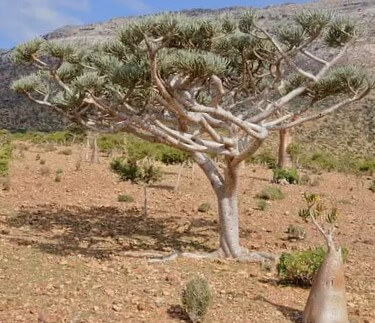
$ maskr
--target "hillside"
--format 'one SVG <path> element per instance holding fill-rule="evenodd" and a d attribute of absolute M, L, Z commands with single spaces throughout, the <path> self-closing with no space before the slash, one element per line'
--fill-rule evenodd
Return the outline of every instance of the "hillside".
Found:
<path fill-rule="evenodd" d="M 375 156 L 375 101 L 374 96 L 362 102 L 357 106 L 352 108 L 350 112 L 342 111 L 321 121 L 319 126 L 310 131 L 298 132 L 298 136 L 301 141 L 312 142 L 318 145 L 338 146 L 344 151 L 350 151 L 360 154 L 370 154 Z M 334 10 L 359 22 L 365 31 L 357 43 L 355 48 L 351 49 L 343 60 L 345 62 L 355 63 L 361 66 L 375 68 L 375 25 L 370 22 L 375 20 L 375 2 L 371 0 L 359 0 L 355 1 L 339 0 L 323 0 L 303 5 L 289 4 L 268 7 L 259 11 L 260 22 L 265 26 L 270 27 L 292 19 L 291 15 L 299 10 L 324 8 Z M 0 51 L 0 127 L 10 129 L 28 129 L 51 130 L 62 128 L 64 124 L 59 117 L 44 109 L 35 105 L 16 95 L 9 90 L 10 82 L 20 75 L 26 73 L 26 68 L 13 65 L 10 59 L 11 51 L 5 52 Z M 93 44 L 113 36 L 118 28 L 132 18 L 118 18 L 100 23 L 80 26 L 69 26 L 58 29 L 44 36 L 45 39 L 84 44 Z M 183 14 L 194 16 L 206 16 L 215 17 L 228 12 L 238 15 L 244 8 L 232 7 L 215 10 L 198 9 L 183 12 Z M 326 48 L 316 48 L 316 52 L 324 55 Z"/>

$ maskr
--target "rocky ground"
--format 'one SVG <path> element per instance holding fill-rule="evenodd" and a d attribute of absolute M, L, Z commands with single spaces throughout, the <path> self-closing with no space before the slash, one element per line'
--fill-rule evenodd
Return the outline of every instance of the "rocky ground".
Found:
<path fill-rule="evenodd" d="M 218 238 L 215 199 L 207 181 L 198 170 L 191 180 L 189 168 L 184 171 L 179 192 L 172 191 L 178 168 L 172 167 L 164 168 L 164 180 L 149 190 L 150 213 L 148 218 L 142 219 L 142 188 L 135 185 L 121 182 L 109 170 L 109 159 L 102 156 L 100 164 L 95 165 L 82 162 L 80 170 L 76 171 L 80 150 L 77 146 L 71 155 L 58 154 L 66 148 L 60 147 L 54 151 L 46 151 L 46 147 L 30 146 L 28 150 L 16 150 L 11 167 L 10 191 L 0 191 L 0 322 L 180 322 L 186 320 L 180 308 L 180 293 L 187 281 L 200 273 L 207 278 L 213 290 L 213 301 L 206 322 L 299 322 L 308 293 L 307 289 L 278 285 L 276 272 L 267 270 L 258 265 L 221 260 L 213 261 L 179 259 L 169 263 L 151 264 L 146 260 L 130 257 L 127 253 L 159 250 L 168 253 L 175 249 L 209 251 L 214 249 Z M 337 237 L 339 243 L 349 248 L 349 257 L 346 266 L 347 292 L 351 322 L 375 322 L 375 241 L 374 194 L 368 189 L 370 178 L 330 173 L 312 175 L 320 184 L 316 186 L 293 185 L 280 187 L 287 198 L 271 203 L 265 211 L 258 210 L 254 195 L 270 183 L 271 171 L 249 165 L 243 169 L 240 192 L 241 238 L 243 246 L 256 250 L 264 250 L 276 253 L 302 249 L 320 244 L 322 240 L 315 229 L 298 218 L 297 213 L 304 204 L 301 194 L 306 191 L 323 194 L 327 203 L 337 206 L 341 212 Z M 289 225 L 297 223 L 306 227 L 308 237 L 303 241 L 289 241 L 285 232 Z M 132 195 L 136 200 L 131 203 L 118 203 L 117 196 L 124 193 Z M 198 213 L 198 206 L 205 202 L 212 204 L 212 210 L 206 213 Z M 61 182 L 55 182 L 55 174 L 58 169 L 62 170 Z"/>

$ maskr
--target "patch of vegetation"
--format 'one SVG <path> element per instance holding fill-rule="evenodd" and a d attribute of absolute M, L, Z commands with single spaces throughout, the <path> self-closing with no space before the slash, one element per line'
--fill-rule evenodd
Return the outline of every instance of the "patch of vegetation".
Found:
<path fill-rule="evenodd" d="M 62 178 L 63 171 L 61 170 L 63 169 L 57 169 L 55 173 L 55 182 L 61 182 Z"/>
<path fill-rule="evenodd" d="M 108 154 L 114 151 L 125 151 L 126 147 L 126 138 L 124 134 L 120 133 L 115 133 L 117 134 L 103 134 L 99 136 L 98 135 L 97 144 L 100 151 Z"/>
<path fill-rule="evenodd" d="M 129 203 L 134 202 L 134 198 L 131 195 L 127 194 L 120 194 L 119 196 L 118 194 L 117 201 L 120 202 L 125 203 Z"/>
<path fill-rule="evenodd" d="M 197 277 L 188 282 L 183 291 L 181 297 L 181 301 L 183 309 L 184 309 L 193 323 L 202 322 L 207 313 L 210 304 L 212 299 L 210 288 L 208 282 L 205 278 L 201 277 Z"/>
<path fill-rule="evenodd" d="M 267 201 L 266 201 L 262 199 L 263 200 L 258 201 L 257 204 L 257 209 L 261 211 L 265 211 L 267 209 L 268 205 Z"/>
<path fill-rule="evenodd" d="M 282 192 L 279 188 L 271 186 L 269 186 L 265 188 L 260 192 L 256 195 L 256 198 L 264 200 L 280 200 L 285 198 L 284 194 Z"/>
<path fill-rule="evenodd" d="M 326 255 L 326 251 L 321 247 L 318 247 L 314 249 L 309 249 L 304 251 L 300 251 L 292 253 L 283 253 L 280 258 L 277 266 L 277 270 L 279 278 L 281 283 L 291 285 L 295 285 L 300 286 L 307 287 L 312 285 L 314 275 L 321 265 Z M 342 248 L 342 252 L 343 260 L 346 261 L 348 254 L 348 248 Z"/>
<path fill-rule="evenodd" d="M 277 160 L 275 155 L 270 151 L 268 150 L 264 150 L 255 155 L 250 157 L 246 162 L 255 164 L 264 165 L 271 169 L 272 169 L 276 168 L 277 164 Z"/>
<path fill-rule="evenodd" d="M 205 213 L 209 212 L 211 210 L 211 206 L 210 203 L 206 203 L 208 202 L 201 204 L 198 208 L 198 212 Z"/>
<path fill-rule="evenodd" d="M 25 132 L 15 132 L 11 134 L 12 139 L 20 141 L 28 141 L 34 144 L 42 144 L 51 143 L 59 145 L 70 145 L 74 142 L 82 141 L 84 137 L 84 133 L 78 133 L 73 131 L 65 130 L 67 131 L 43 132 L 35 132 L 31 131 Z"/>
<path fill-rule="evenodd" d="M 12 158 L 13 145 L 12 147 L 11 142 L 9 135 L 7 133 L 4 133 L 0 134 L 0 177 L 7 176 L 9 169 L 9 165 Z"/>
<path fill-rule="evenodd" d="M 150 163 L 144 163 L 136 161 L 136 160 L 116 158 L 111 162 L 110 166 L 112 171 L 118 175 L 122 181 L 130 181 L 134 183 L 142 182 L 148 184 L 153 183 L 161 179 L 162 175 L 161 170 L 157 167 Z"/>
<path fill-rule="evenodd" d="M 297 170 L 295 169 L 284 169 L 277 168 L 273 169 L 273 181 L 277 183 L 284 181 L 291 184 L 297 184 L 299 180 L 299 175 Z"/>
<path fill-rule="evenodd" d="M 304 145 L 297 143 L 292 143 L 288 148 L 290 154 L 294 162 L 303 168 L 318 171 L 322 170 L 329 171 L 335 171 L 344 173 L 367 174 L 372 175 L 375 171 L 375 158 L 362 158 L 348 154 L 344 154 L 334 155 L 333 153 L 323 150 L 315 150 L 307 149 Z"/>
<path fill-rule="evenodd" d="M 189 155 L 188 154 L 184 152 L 169 146 L 161 145 L 161 147 L 159 147 L 160 151 L 159 155 L 157 156 L 159 161 L 166 165 L 170 165 L 181 164 L 185 162 L 189 159 Z"/>

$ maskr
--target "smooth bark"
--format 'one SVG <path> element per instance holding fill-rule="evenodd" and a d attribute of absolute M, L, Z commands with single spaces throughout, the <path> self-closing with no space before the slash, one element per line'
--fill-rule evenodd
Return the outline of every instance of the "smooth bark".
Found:
<path fill-rule="evenodd" d="M 344 267 L 342 258 L 341 247 L 337 250 L 330 247 L 324 261 L 316 275 L 304 310 L 303 319 L 303 323 L 349 323 L 346 298 L 345 287 Z"/>
<path fill-rule="evenodd" d="M 279 131 L 279 141 L 278 162 L 278 167 L 282 169 L 288 168 L 292 168 L 293 167 L 293 163 L 292 158 L 288 150 L 289 146 L 292 142 L 292 138 L 291 129 L 283 129 Z"/>

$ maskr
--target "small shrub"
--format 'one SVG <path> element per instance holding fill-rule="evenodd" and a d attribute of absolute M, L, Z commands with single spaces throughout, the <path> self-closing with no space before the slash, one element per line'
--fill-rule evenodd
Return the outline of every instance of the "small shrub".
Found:
<path fill-rule="evenodd" d="M 125 160 L 118 158 L 117 158 L 113 160 L 112 161 L 110 165 L 112 171 L 118 175 L 122 181 L 129 181 L 136 182 L 139 177 L 141 173 L 141 171 L 139 167 L 135 161 L 129 160 Z"/>
<path fill-rule="evenodd" d="M 365 172 L 371 174 L 373 174 L 375 171 L 375 160 L 363 160 L 365 161 L 361 161 L 358 167 L 358 170 L 361 172 Z"/>
<path fill-rule="evenodd" d="M 46 176 L 50 175 L 51 171 L 49 167 L 44 165 L 40 168 L 40 172 L 42 176 Z"/>
<path fill-rule="evenodd" d="M 374 194 L 375 192 L 375 181 L 374 179 L 371 185 L 370 184 L 369 190 L 373 192 Z"/>
<path fill-rule="evenodd" d="M 302 240 L 306 238 L 306 231 L 304 227 L 295 225 L 290 225 L 287 230 L 288 239 L 291 240 Z"/>
<path fill-rule="evenodd" d="M 164 146 L 165 147 L 161 147 L 160 155 L 158 156 L 158 160 L 160 160 L 163 164 L 168 165 L 172 165 L 181 164 L 188 160 L 189 156 L 188 154 L 172 147 Z"/>
<path fill-rule="evenodd" d="M 285 169 L 275 168 L 273 171 L 273 178 L 274 182 L 279 183 L 283 181 L 283 180 L 291 184 L 297 184 L 299 180 L 299 176 L 297 170 L 295 169 Z"/>
<path fill-rule="evenodd" d="M 134 198 L 130 195 L 126 194 L 120 194 L 122 195 L 118 195 L 117 200 L 119 202 L 125 203 L 129 203 L 134 202 Z"/>
<path fill-rule="evenodd" d="M 256 198 L 264 200 L 280 200 L 285 198 L 284 194 L 282 192 L 279 188 L 270 186 L 265 188 L 262 191 L 256 195 Z"/>
<path fill-rule="evenodd" d="M 326 255 L 326 251 L 321 247 L 317 247 L 319 248 L 305 250 L 292 253 L 283 253 L 280 258 L 277 267 L 278 276 L 283 284 L 288 284 L 306 287 L 311 286 L 313 281 L 314 275 L 321 265 Z M 343 260 L 346 261 L 348 254 L 348 248 L 342 248 L 342 252 Z"/>
<path fill-rule="evenodd" d="M 257 202 L 257 209 L 261 211 L 265 211 L 267 209 L 268 205 L 267 201 L 263 200 L 261 200 Z"/>
<path fill-rule="evenodd" d="M 55 182 L 61 182 L 62 178 L 63 171 L 61 170 L 63 169 L 57 169 L 55 173 Z"/>
<path fill-rule="evenodd" d="M 211 205 L 208 203 L 205 203 L 201 204 L 198 208 L 198 212 L 205 213 L 209 212 L 211 209 Z"/>
<path fill-rule="evenodd" d="M 148 184 L 154 183 L 161 179 L 162 174 L 159 168 L 155 166 L 151 163 L 143 162 L 145 163 L 140 163 L 134 160 L 127 159 L 127 160 L 117 158 L 111 161 L 110 166 L 112 171 L 118 175 L 122 181 L 130 181 L 134 183 L 141 182 Z"/>
<path fill-rule="evenodd" d="M 183 308 L 186 312 L 193 323 L 202 322 L 207 313 L 210 304 L 212 299 L 210 288 L 208 283 L 206 279 L 201 277 L 197 277 L 188 282 L 183 291 L 181 296 L 181 300 Z"/>
<path fill-rule="evenodd" d="M 68 155 L 72 155 L 73 153 L 72 149 L 65 149 L 63 150 L 62 150 L 58 153 L 60 154 L 68 156 Z"/>

